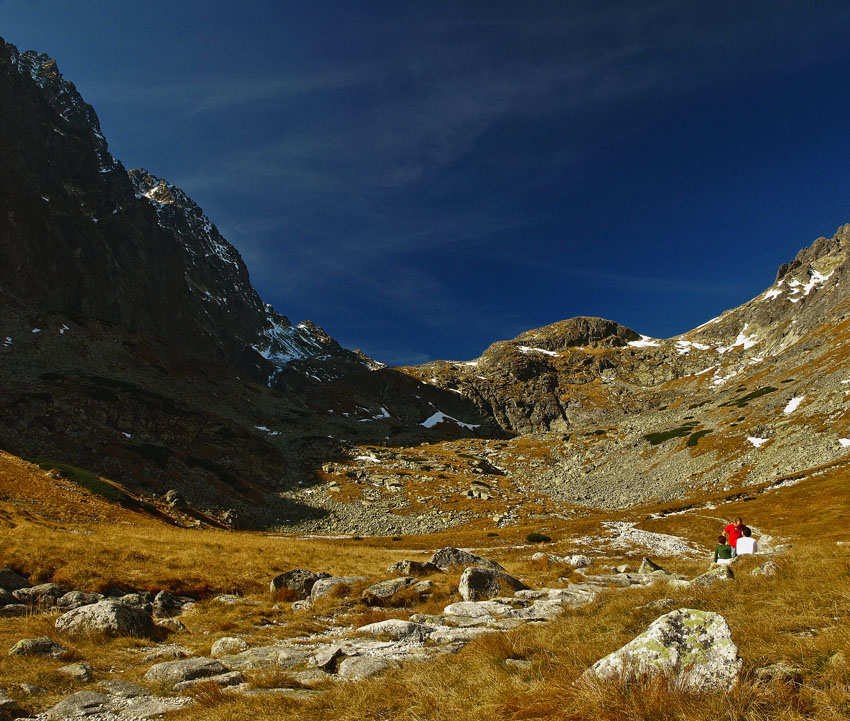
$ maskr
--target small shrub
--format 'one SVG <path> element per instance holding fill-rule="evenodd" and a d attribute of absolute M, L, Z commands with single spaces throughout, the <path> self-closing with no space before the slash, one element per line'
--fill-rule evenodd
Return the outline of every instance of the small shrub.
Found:
<path fill-rule="evenodd" d="M 549 542 L 553 539 L 547 535 L 537 532 L 533 532 L 526 535 L 526 540 L 531 543 L 542 543 Z"/>
<path fill-rule="evenodd" d="M 646 434 L 644 437 L 651 445 L 658 445 L 670 439 L 684 437 L 690 435 L 695 427 L 695 423 L 688 423 L 688 424 L 665 431 Z"/>
<path fill-rule="evenodd" d="M 691 434 L 688 439 L 686 445 L 689 447 L 694 447 L 698 445 L 699 439 L 710 433 L 711 433 L 711 429 L 702 429 Z"/>
<path fill-rule="evenodd" d="M 499 533 L 493 532 L 489 532 L 485 535 L 488 537 L 498 537 L 499 535 Z"/>

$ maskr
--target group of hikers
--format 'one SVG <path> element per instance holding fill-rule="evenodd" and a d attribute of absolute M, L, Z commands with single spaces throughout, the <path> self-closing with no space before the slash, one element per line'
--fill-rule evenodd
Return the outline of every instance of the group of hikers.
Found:
<path fill-rule="evenodd" d="M 714 563 L 730 564 L 736 556 L 757 553 L 758 549 L 758 543 L 751 535 L 751 529 L 745 525 L 740 517 L 736 517 L 733 522 L 725 526 L 723 533 L 717 538 L 718 542 L 714 554 Z"/>

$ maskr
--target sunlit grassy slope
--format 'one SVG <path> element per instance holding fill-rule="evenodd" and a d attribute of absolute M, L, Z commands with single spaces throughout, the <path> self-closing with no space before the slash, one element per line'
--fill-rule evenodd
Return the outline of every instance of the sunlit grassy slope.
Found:
<path fill-rule="evenodd" d="M 668 570 L 696 575 L 707 567 L 712 540 L 724 520 L 739 514 L 758 531 L 788 540 L 792 549 L 777 558 L 782 572 L 774 578 L 750 577 L 748 571 L 759 559 L 747 559 L 736 565 L 736 581 L 710 589 L 672 589 L 664 585 L 606 593 L 594 605 L 566 612 L 556 621 L 483 637 L 457 653 L 413 664 L 366 681 L 339 684 L 308 700 L 232 697 L 213 689 L 199 692 L 200 704 L 171 718 L 208 720 L 231 719 L 481 719 L 841 719 L 850 717 L 850 545 L 846 545 L 849 508 L 846 464 L 840 463 L 802 475 L 799 481 L 774 489 L 749 489 L 735 500 L 697 498 L 687 513 L 649 518 L 663 508 L 640 508 L 615 517 L 637 522 L 640 528 L 677 535 L 707 548 L 705 559 L 663 559 Z M 354 599 L 328 599 L 312 614 L 294 611 L 268 594 L 268 580 L 280 571 L 296 567 L 384 579 L 387 564 L 403 558 L 425 559 L 431 550 L 447 545 L 478 548 L 533 585 L 556 584 L 567 571 L 533 564 L 525 535 L 539 527 L 504 529 L 476 527 L 420 537 L 360 539 L 317 539 L 177 528 L 142 510 L 122 508 L 71 484 L 48 483 L 41 469 L 4 454 L 0 458 L 0 566 L 12 566 L 35 582 L 51 581 L 82 590 L 104 590 L 114 585 L 191 594 L 203 600 L 184 620 L 191 633 L 171 638 L 198 654 L 206 654 L 217 637 L 238 634 L 258 645 L 323 629 L 330 614 L 349 625 L 436 610 L 455 599 L 457 575 L 437 580 L 434 597 L 423 606 L 369 610 Z M 738 687 L 704 697 L 691 696 L 657 682 L 591 687 L 575 683 L 585 667 L 638 635 L 661 612 L 641 606 L 662 597 L 673 598 L 677 606 L 718 611 L 728 620 L 745 665 Z M 38 710 L 85 686 L 56 672 L 64 661 L 12 658 L 0 654 L 0 686 L 13 690 L 20 682 L 44 686 L 49 693 L 25 702 Z M 72 657 L 88 660 L 102 679 L 121 668 L 121 678 L 139 681 L 150 664 L 141 660 L 147 641 L 123 639 L 108 642 L 83 640 L 72 643 Z M 615 516 L 600 513 L 570 520 L 553 519 L 544 529 L 555 541 L 544 549 L 556 555 L 583 550 L 573 539 L 599 533 L 601 522 Z M 20 638 L 54 634 L 52 614 L 0 620 L 0 650 L 4 651 Z M 799 677 L 789 681 L 759 679 L 756 670 L 778 661 L 799 667 Z M 236 592 L 260 602 L 252 607 L 225 607 L 210 600 L 214 594 Z M 249 680 L 258 687 L 281 684 L 284 680 L 255 672 Z M 596 566 L 640 561 L 635 557 L 609 555 Z"/>

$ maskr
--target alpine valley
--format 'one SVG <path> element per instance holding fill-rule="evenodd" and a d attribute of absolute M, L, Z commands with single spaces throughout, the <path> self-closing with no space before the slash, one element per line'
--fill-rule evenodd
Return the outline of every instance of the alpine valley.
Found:
<path fill-rule="evenodd" d="M 338 343 L 310 320 L 295 324 L 257 295 L 243 260 L 186 192 L 145 169 L 126 170 L 110 153 L 95 113 L 49 57 L 0 41 L 0 526 L 3 530 L 0 578 L 0 639 L 27 631 L 38 641 L 62 625 L 50 613 L 113 604 L 130 595 L 162 621 L 154 631 L 133 629 L 134 647 L 83 636 L 49 660 L 0 662 L 0 681 L 30 687 L 0 698 L 0 720 L 78 697 L 79 704 L 38 718 L 149 718 L 172 711 L 180 718 L 298 718 L 298 703 L 315 703 L 315 718 L 447 718 L 463 711 L 473 685 L 480 706 L 469 718 L 601 718 L 601 709 L 635 702 L 609 691 L 577 697 L 574 683 L 594 661 L 631 639 L 659 614 L 684 605 L 710 626 L 722 611 L 737 635 L 745 662 L 735 718 L 773 718 L 750 711 L 772 695 L 798 710 L 809 703 L 828 719 L 846 713 L 847 696 L 828 696 L 846 682 L 847 662 L 833 659 L 846 642 L 846 590 L 830 585 L 829 618 L 821 617 L 803 576 L 847 582 L 847 566 L 797 568 L 780 556 L 797 533 L 790 509 L 805 509 L 829 542 L 847 520 L 846 476 L 850 462 L 850 224 L 814 241 L 778 270 L 774 284 L 750 300 L 673 339 L 651 338 L 611 320 L 575 317 L 493 343 L 476 359 L 392 368 Z M 777 555 L 782 582 L 745 578 L 747 592 L 768 606 L 783 593 L 785 605 L 760 626 L 702 577 L 700 550 L 731 514 L 759 514 L 762 550 Z M 61 677 L 59 656 L 112 680 L 110 691 L 85 691 L 83 676 Z M 333 682 L 388 672 L 400 683 L 344 693 Z M 701 718 L 689 705 L 665 717 L 664 689 L 641 686 L 658 715 L 616 717 Z M 144 707 L 112 675 L 119 668 L 161 695 Z M 405 662 L 430 657 L 440 699 Z M 495 593 L 476 596 L 469 571 L 495 574 Z M 793 657 L 805 666 L 787 677 L 755 672 Z M 101 597 L 62 606 L 57 589 Z M 247 687 L 253 701 L 235 701 L 218 687 Z M 767 626 L 788 622 L 783 644 L 768 638 Z M 672 557 L 665 570 L 640 562 L 644 555 Z M 204 665 L 173 679 L 167 663 Z M 383 623 L 368 642 L 352 640 L 354 632 Z M 374 576 L 390 561 L 396 587 Z M 141 646 L 171 632 L 180 644 Z M 727 706 L 704 702 L 706 712 L 722 718 Z M 498 558 L 498 563 L 459 551 L 457 545 Z M 197 689 L 189 682 L 207 676 L 219 680 Z M 560 650 L 544 651 L 551 632 Z M 552 543 L 534 556 L 531 542 Z"/>

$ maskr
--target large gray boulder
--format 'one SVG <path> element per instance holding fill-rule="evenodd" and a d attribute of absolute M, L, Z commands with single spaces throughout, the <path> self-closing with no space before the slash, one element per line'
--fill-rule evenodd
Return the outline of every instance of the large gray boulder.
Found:
<path fill-rule="evenodd" d="M 736 684 L 742 664 L 737 647 L 732 640 L 730 628 L 724 618 L 717 613 L 691 609 L 676 609 L 656 619 L 646 631 L 622 648 L 597 661 L 582 676 L 586 680 L 616 681 L 634 676 L 662 674 L 669 677 L 682 689 L 697 692 L 718 689 L 727 689 Z"/>
<path fill-rule="evenodd" d="M 94 604 L 83 606 L 63 614 L 55 622 L 56 629 L 71 636 L 102 635 L 113 637 L 125 636 L 142 637 L 151 637 L 157 632 L 152 616 L 144 608 L 125 604 L 117 600 L 105 600 Z"/>
<path fill-rule="evenodd" d="M 315 573 L 309 570 L 295 569 L 276 575 L 270 582 L 270 590 L 273 595 L 279 596 L 284 600 L 292 601 L 303 600 L 309 597 L 314 584 L 318 579 L 330 577 L 325 573 Z"/>
<path fill-rule="evenodd" d="M 459 581 L 458 590 L 465 601 L 477 601 L 490 599 L 520 590 L 529 589 L 524 583 L 504 572 L 487 568 L 472 566 L 464 571 Z"/>
<path fill-rule="evenodd" d="M 61 644 L 46 636 L 33 638 L 19 640 L 8 652 L 9 656 L 47 656 L 55 658 L 61 658 L 67 653 L 69 649 Z"/>
<path fill-rule="evenodd" d="M 158 618 L 163 619 L 172 617 L 181 613 L 184 602 L 178 597 L 165 590 L 161 590 L 155 595 L 152 605 L 152 612 Z"/>
<path fill-rule="evenodd" d="M 334 595 L 348 595 L 351 586 L 367 579 L 361 576 L 338 576 L 323 578 L 318 580 L 313 584 L 310 595 L 311 602 L 319 598 Z"/>
<path fill-rule="evenodd" d="M 435 552 L 429 561 L 443 571 L 462 566 L 478 566 L 494 570 L 505 571 L 503 567 L 496 562 L 453 547 L 445 547 Z"/>
<path fill-rule="evenodd" d="M 13 596 L 21 602 L 33 605 L 39 605 L 47 607 L 55 605 L 58 599 L 66 594 L 68 590 L 56 584 L 50 583 L 46 583 L 35 586 L 19 589 L 12 592 Z"/>
<path fill-rule="evenodd" d="M 14 591 L 31 586 L 27 579 L 10 568 L 6 567 L 4 568 L 0 568 L 0 587 L 8 591 Z"/>
<path fill-rule="evenodd" d="M 429 580 L 419 581 L 412 575 L 379 582 L 364 590 L 361 596 L 368 605 L 400 605 L 412 595 L 415 601 L 423 593 L 428 592 L 433 584 Z"/>
<path fill-rule="evenodd" d="M 161 683 L 173 689 L 179 683 L 195 679 L 216 676 L 227 673 L 228 669 L 220 661 L 206 657 L 195 657 L 187 659 L 163 662 L 153 665 L 146 673 L 144 678 L 149 681 Z"/>
<path fill-rule="evenodd" d="M 734 579 L 734 574 L 730 565 L 724 564 L 719 564 L 712 567 L 706 572 L 691 580 L 690 586 L 695 587 L 705 587 L 713 585 L 718 582 Z"/>
<path fill-rule="evenodd" d="M 236 654 L 229 654 L 219 657 L 219 661 L 230 670 L 248 671 L 270 669 L 290 669 L 305 660 L 311 655 L 311 651 L 294 648 L 285 648 L 273 646 L 264 646 L 251 648 Z"/>
<path fill-rule="evenodd" d="M 388 658 L 373 656 L 353 656 L 344 659 L 340 662 L 337 671 L 339 677 L 350 680 L 355 680 L 373 676 L 387 669 L 401 667 L 397 661 Z"/>
<path fill-rule="evenodd" d="M 107 694 L 88 691 L 81 691 L 68 696 L 47 711 L 44 716 L 51 721 L 66 721 L 74 719 L 106 714 L 115 707 L 115 700 Z"/>
<path fill-rule="evenodd" d="M 421 641 L 428 637 L 427 636 L 436 629 L 433 627 L 400 619 L 390 619 L 373 623 L 362 626 L 356 630 L 360 633 L 366 633 L 378 636 L 388 636 L 396 640 L 405 639 Z"/>
<path fill-rule="evenodd" d="M 249 649 L 249 645 L 244 639 L 235 637 L 224 637 L 215 641 L 212 645 L 210 655 L 215 658 L 227 655 L 240 653 Z"/>

